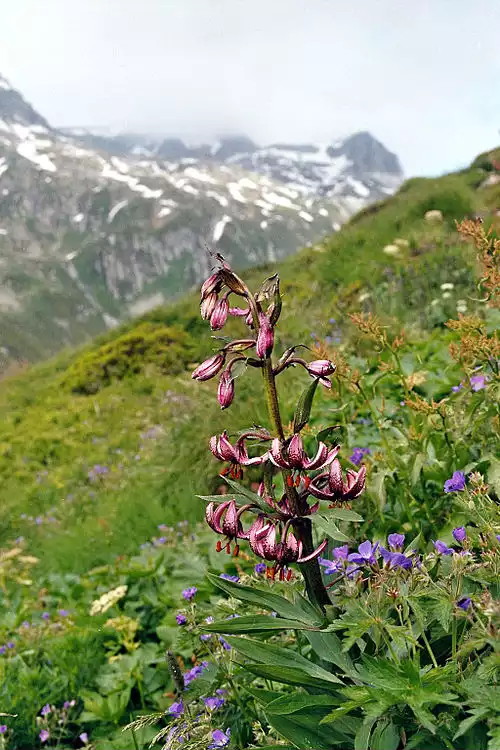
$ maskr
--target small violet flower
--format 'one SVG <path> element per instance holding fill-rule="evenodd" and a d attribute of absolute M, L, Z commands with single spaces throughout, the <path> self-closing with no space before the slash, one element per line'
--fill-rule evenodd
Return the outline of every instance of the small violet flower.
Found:
<path fill-rule="evenodd" d="M 41 716 L 44 717 L 51 713 L 51 708 L 49 704 L 45 704 L 42 709 L 40 713 Z"/>
<path fill-rule="evenodd" d="M 169 707 L 168 711 L 172 716 L 176 718 L 180 717 L 183 713 L 184 712 L 184 708 L 182 700 L 175 702 Z"/>
<path fill-rule="evenodd" d="M 397 550 L 401 550 L 403 547 L 405 539 L 405 535 L 398 533 L 393 533 L 388 536 L 388 543 L 391 549 Z"/>
<path fill-rule="evenodd" d="M 44 729 L 43 728 L 40 732 L 39 737 L 42 743 L 46 742 L 49 739 L 50 735 L 48 730 Z"/>
<path fill-rule="evenodd" d="M 358 546 L 358 552 L 349 554 L 347 559 L 351 562 L 354 562 L 360 564 L 374 564 L 376 561 L 376 554 L 379 544 L 377 542 L 374 546 L 369 540 L 367 540 Z"/>
<path fill-rule="evenodd" d="M 203 701 L 207 709 L 211 711 L 218 709 L 224 705 L 224 699 L 217 696 L 214 696 L 203 699 Z"/>
<path fill-rule="evenodd" d="M 456 542 L 462 543 L 465 540 L 467 536 L 465 527 L 461 526 L 453 529 L 452 534 Z"/>
<path fill-rule="evenodd" d="M 354 447 L 353 452 L 349 458 L 350 461 L 358 467 L 364 456 L 370 454 L 371 452 L 369 448 Z"/>
<path fill-rule="evenodd" d="M 193 586 L 187 588 L 182 591 L 182 595 L 184 599 L 188 601 L 192 599 L 193 599 L 197 592 L 197 588 Z"/>
<path fill-rule="evenodd" d="M 176 621 L 179 626 L 186 624 L 187 620 L 186 616 L 184 614 L 180 613 L 179 613 L 177 614 L 176 615 Z"/>
<path fill-rule="evenodd" d="M 230 651 L 232 647 L 230 645 L 222 636 L 219 636 L 219 641 L 225 650 Z"/>
<path fill-rule="evenodd" d="M 463 491 L 465 488 L 465 481 L 466 483 L 465 474 L 461 471 L 455 471 L 450 479 L 446 480 L 444 486 L 444 492 L 449 493 L 457 491 Z"/>
<path fill-rule="evenodd" d="M 213 743 L 208 746 L 208 750 L 214 750 L 225 747 L 230 743 L 230 737 L 231 733 L 229 727 L 225 732 L 221 730 L 213 730 L 212 735 Z"/>
<path fill-rule="evenodd" d="M 267 568 L 266 564 L 264 563 L 257 563 L 254 567 L 254 572 L 259 575 L 261 575 L 265 573 Z"/>
<path fill-rule="evenodd" d="M 80 741 L 85 744 L 88 744 L 88 734 L 85 732 L 84 732 L 79 735 L 79 737 Z"/>
<path fill-rule="evenodd" d="M 486 382 L 487 378 L 483 375 L 475 375 L 470 378 L 470 382 L 472 390 L 476 392 L 485 388 L 486 386 Z"/>
<path fill-rule="evenodd" d="M 458 385 L 452 386 L 452 392 L 456 393 L 462 390 L 464 386 L 463 387 L 463 383 L 461 383 Z"/>
<path fill-rule="evenodd" d="M 470 607 L 472 603 L 472 602 L 471 598 L 467 597 L 463 597 L 457 602 L 457 606 L 466 612 Z"/>
<path fill-rule="evenodd" d="M 439 554 L 448 555 L 452 555 L 454 551 L 452 548 L 448 547 L 445 543 L 440 540 L 438 540 L 434 542 L 434 546 L 436 550 Z"/>
<path fill-rule="evenodd" d="M 45 621 L 48 621 L 50 618 L 50 614 L 47 612 L 43 612 L 41 616 Z"/>
<path fill-rule="evenodd" d="M 6 733 L 8 728 L 7 725 L 0 725 L 0 734 L 4 734 Z"/>

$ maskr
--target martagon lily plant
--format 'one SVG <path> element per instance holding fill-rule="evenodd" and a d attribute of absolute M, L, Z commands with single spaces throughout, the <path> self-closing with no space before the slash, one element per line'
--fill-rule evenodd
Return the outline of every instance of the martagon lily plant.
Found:
<path fill-rule="evenodd" d="M 319 440 L 315 455 L 309 457 L 304 448 L 301 432 L 308 422 L 314 394 L 318 385 L 331 389 L 330 377 L 335 371 L 335 365 L 329 360 L 307 361 L 295 355 L 301 344 L 287 349 L 278 360 L 274 360 L 275 332 L 282 308 L 278 275 L 267 278 L 255 295 L 221 256 L 216 255 L 217 266 L 201 288 L 201 315 L 216 332 L 223 328 L 229 316 L 241 317 L 249 332 L 246 337 L 233 340 L 196 368 L 192 375 L 195 380 L 204 381 L 219 376 L 218 400 L 222 409 L 227 409 L 235 397 L 235 375 L 242 366 L 261 370 L 266 395 L 271 430 L 259 427 L 243 431 L 235 442 L 231 442 L 226 431 L 210 439 L 210 450 L 217 459 L 227 464 L 221 473 L 236 492 L 232 499 L 217 500 L 207 497 L 206 522 L 222 539 L 217 541 L 217 550 L 238 556 L 240 540 L 246 540 L 255 554 L 269 563 L 267 577 L 289 580 L 292 574 L 290 564 L 300 565 L 309 599 L 323 609 L 330 603 L 328 592 L 323 582 L 318 560 L 328 544 L 326 538 L 314 545 L 311 517 L 320 510 L 321 501 L 327 501 L 330 507 L 341 506 L 358 497 L 365 488 L 366 468 L 362 465 L 358 472 L 348 469 L 344 477 L 338 457 L 339 445 L 331 448 Z M 285 434 L 278 398 L 277 379 L 288 367 L 303 367 L 313 380 L 301 395 L 297 403 L 291 436 Z M 243 467 L 261 466 L 264 474 L 258 493 L 253 494 L 233 481 L 242 478 Z M 249 440 L 256 441 L 262 448 L 259 455 L 250 458 L 247 446 Z M 282 474 L 282 491 L 276 491 L 275 475 Z M 242 305 L 230 307 L 230 295 L 240 298 Z"/>

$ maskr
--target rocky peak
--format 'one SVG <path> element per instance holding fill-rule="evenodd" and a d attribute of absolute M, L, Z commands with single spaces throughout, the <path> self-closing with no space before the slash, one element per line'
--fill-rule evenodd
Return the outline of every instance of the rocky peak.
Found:
<path fill-rule="evenodd" d="M 402 178 L 403 172 L 401 165 L 397 156 L 391 152 L 379 141 L 366 131 L 361 131 L 346 138 L 340 143 L 328 147 L 328 155 L 333 158 L 343 155 L 352 162 L 351 173 L 356 176 L 362 176 L 368 173 L 378 173 L 391 174 Z"/>
<path fill-rule="evenodd" d="M 47 129 L 50 129 L 48 122 L 26 101 L 20 93 L 11 86 L 7 79 L 0 74 L 0 119 L 7 122 L 30 126 L 40 126 Z"/>

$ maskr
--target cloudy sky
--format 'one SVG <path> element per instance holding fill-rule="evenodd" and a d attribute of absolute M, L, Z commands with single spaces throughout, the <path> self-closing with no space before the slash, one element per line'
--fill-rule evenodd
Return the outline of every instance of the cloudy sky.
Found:
<path fill-rule="evenodd" d="M 464 165 L 479 152 L 500 143 L 500 0 L 0 0 L 0 70 L 52 124 L 96 126 L 185 136 L 194 140 L 220 133 L 245 132 L 260 143 L 276 141 L 326 141 L 359 130 L 369 130 L 400 156 L 406 174 L 435 174 Z"/>

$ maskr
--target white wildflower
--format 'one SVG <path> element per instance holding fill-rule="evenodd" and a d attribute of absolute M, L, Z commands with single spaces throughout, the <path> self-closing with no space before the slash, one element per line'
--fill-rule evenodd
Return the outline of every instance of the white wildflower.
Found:
<path fill-rule="evenodd" d="M 388 255 L 399 255 L 400 253 L 400 249 L 397 245 L 393 244 L 389 244 L 383 248 L 383 252 Z"/>
<path fill-rule="evenodd" d="M 446 282 L 446 283 L 441 284 L 441 290 L 445 291 L 454 289 L 454 284 L 450 282 Z"/>
<path fill-rule="evenodd" d="M 98 599 L 91 603 L 90 614 L 92 616 L 106 612 L 110 608 L 126 595 L 128 588 L 126 585 L 122 585 L 105 593 Z"/>
<path fill-rule="evenodd" d="M 451 297 L 451 292 L 445 291 L 447 292 L 443 292 L 442 297 L 443 299 L 447 299 Z"/>

